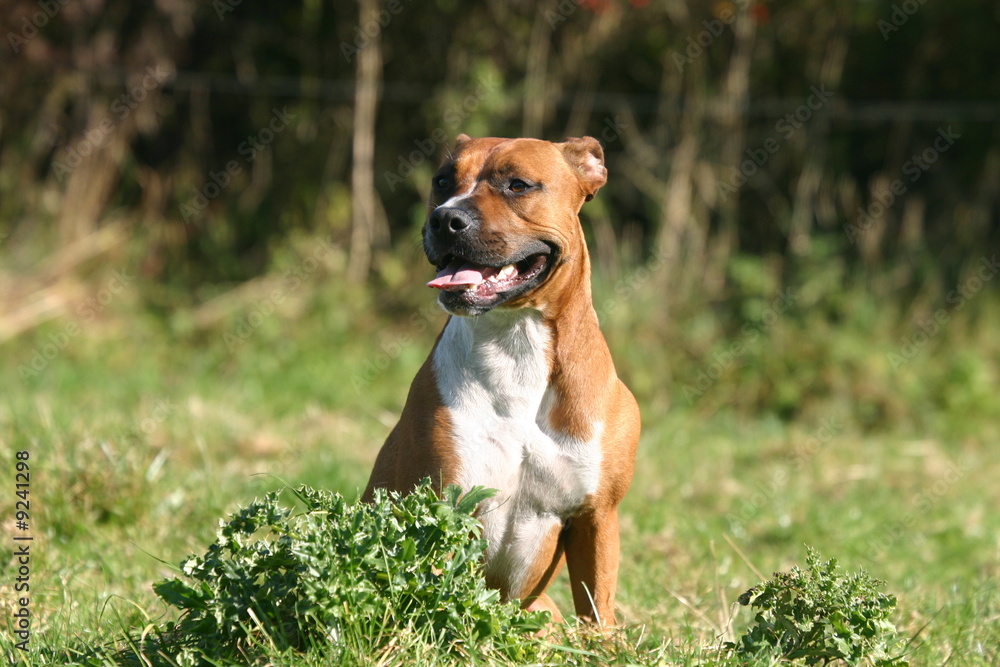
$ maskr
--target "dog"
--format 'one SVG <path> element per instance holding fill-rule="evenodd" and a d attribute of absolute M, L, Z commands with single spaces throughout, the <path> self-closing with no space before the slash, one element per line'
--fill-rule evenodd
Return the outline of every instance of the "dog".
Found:
<path fill-rule="evenodd" d="M 476 509 L 487 545 L 484 561 L 485 581 L 506 599 L 519 599 L 526 610 L 548 610 L 557 623 L 563 618 L 546 590 L 566 562 L 577 618 L 601 625 L 613 625 L 620 553 L 617 508 L 631 484 L 641 420 L 635 398 L 619 379 L 592 303 L 589 256 L 578 213 L 607 181 L 603 149 L 594 137 L 573 138 L 557 143 L 533 139 L 474 138 L 459 134 L 454 150 L 433 177 L 428 213 L 422 232 L 425 254 L 438 271 L 428 285 L 439 290 L 438 303 L 451 315 L 410 388 L 401 416 L 379 453 L 362 499 L 370 500 L 376 487 L 406 492 L 427 476 L 439 485 L 482 486 L 499 490 Z"/>

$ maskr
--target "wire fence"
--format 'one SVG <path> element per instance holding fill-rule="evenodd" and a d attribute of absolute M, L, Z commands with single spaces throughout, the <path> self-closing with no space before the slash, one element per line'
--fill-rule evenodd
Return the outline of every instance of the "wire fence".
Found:
<path fill-rule="evenodd" d="M 226 73 L 178 71 L 162 84 L 164 90 L 179 93 L 198 92 L 249 97 L 321 100 L 348 104 L 354 101 L 355 85 L 354 79 L 325 79 L 312 77 L 274 76 L 243 78 Z M 823 107 L 822 114 L 832 120 L 846 123 L 873 124 L 895 121 L 1000 123 L 1000 101 L 982 100 L 951 100 L 929 101 L 897 100 L 852 100 L 838 97 Z M 557 109 L 571 109 L 585 91 L 592 110 L 599 113 L 612 112 L 627 108 L 637 115 L 651 115 L 664 112 L 664 101 L 658 93 L 646 94 L 567 90 L 549 101 Z M 410 105 L 425 101 L 437 88 L 419 83 L 384 81 L 380 87 L 381 103 Z M 746 118 L 780 118 L 803 103 L 799 97 L 761 97 L 749 99 L 739 111 Z M 100 86 L 110 88 L 123 86 L 134 73 L 123 69 L 107 69 L 88 75 Z M 716 119 L 732 112 L 721 104 L 709 104 L 701 112 Z M 682 96 L 675 96 L 666 101 L 669 110 L 682 113 L 688 106 L 688 100 Z"/>

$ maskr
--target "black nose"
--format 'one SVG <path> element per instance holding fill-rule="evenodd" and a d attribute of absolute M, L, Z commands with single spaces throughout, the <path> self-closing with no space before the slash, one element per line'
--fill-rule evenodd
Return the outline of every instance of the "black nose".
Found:
<path fill-rule="evenodd" d="M 463 209 L 447 207 L 439 207 L 430 214 L 428 225 L 432 233 L 439 238 L 450 238 L 475 229 L 475 221 L 472 215 Z"/>

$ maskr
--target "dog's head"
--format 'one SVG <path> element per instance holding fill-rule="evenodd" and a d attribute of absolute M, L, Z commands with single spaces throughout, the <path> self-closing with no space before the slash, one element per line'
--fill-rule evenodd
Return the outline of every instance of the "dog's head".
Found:
<path fill-rule="evenodd" d="M 446 310 L 455 315 L 476 316 L 502 305 L 508 308 L 530 306 L 542 308 L 546 303 L 545 295 L 589 278 L 589 261 L 578 214 L 583 203 L 590 200 L 607 179 L 603 151 L 598 141 L 592 137 L 573 138 L 559 144 L 533 139 L 470 138 L 460 134 L 454 152 L 433 177 L 429 213 L 423 229 L 424 248 L 428 258 L 438 269 L 437 277 L 427 284 L 441 290 L 439 301 Z"/>

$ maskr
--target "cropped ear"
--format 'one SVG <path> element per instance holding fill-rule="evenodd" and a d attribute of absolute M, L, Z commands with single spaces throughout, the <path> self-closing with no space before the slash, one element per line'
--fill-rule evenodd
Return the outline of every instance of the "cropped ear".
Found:
<path fill-rule="evenodd" d="M 577 173 L 585 196 L 585 201 L 590 201 L 596 193 L 607 181 L 607 171 L 604 165 L 604 154 L 600 142 L 591 136 L 579 138 L 568 138 L 565 142 L 556 145 L 562 152 L 564 157 Z"/>

